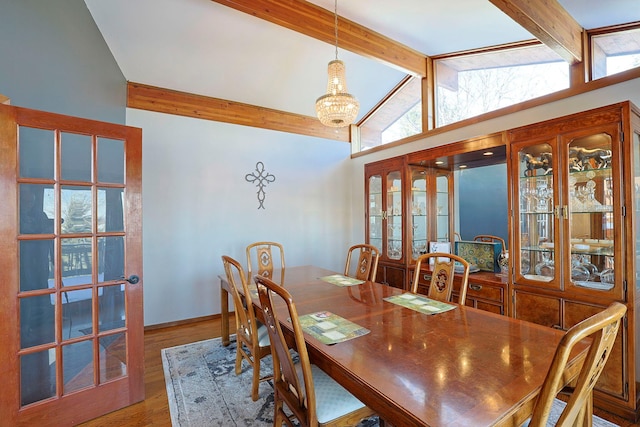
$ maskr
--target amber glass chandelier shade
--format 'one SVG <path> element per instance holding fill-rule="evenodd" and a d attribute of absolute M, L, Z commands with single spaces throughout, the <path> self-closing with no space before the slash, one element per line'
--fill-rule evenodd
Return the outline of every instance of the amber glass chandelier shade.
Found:
<path fill-rule="evenodd" d="M 336 59 L 328 63 L 328 76 L 327 93 L 316 100 L 316 111 L 319 119 L 323 125 L 331 127 L 343 127 L 352 124 L 357 116 L 359 109 L 359 103 L 356 98 L 347 92 L 346 81 L 345 67 L 343 62 Z"/>

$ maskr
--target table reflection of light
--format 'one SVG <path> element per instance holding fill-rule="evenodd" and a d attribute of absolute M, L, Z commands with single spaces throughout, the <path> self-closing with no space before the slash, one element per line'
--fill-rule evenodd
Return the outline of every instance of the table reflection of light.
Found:
<path fill-rule="evenodd" d="M 459 364 L 459 369 L 460 373 L 464 376 L 466 376 L 472 372 L 470 372 L 471 368 L 471 364 L 468 355 L 464 354 L 462 354 L 459 358 L 460 363 Z"/>
<path fill-rule="evenodd" d="M 501 358 L 503 362 L 506 366 L 509 366 L 510 364 L 510 348 L 508 344 L 504 346 L 501 353 Z"/>
<path fill-rule="evenodd" d="M 498 402 L 495 398 L 495 396 L 484 396 L 484 398 L 483 402 L 485 407 L 488 407 L 494 410 L 498 409 Z"/>
<path fill-rule="evenodd" d="M 443 388 L 446 386 L 447 382 L 447 376 L 448 378 L 446 366 L 442 365 L 439 364 L 439 365 L 435 367 L 436 377 L 438 381 L 438 384 Z"/>
<path fill-rule="evenodd" d="M 426 398 L 425 390 L 420 387 L 415 387 L 414 382 L 410 379 L 405 378 L 401 376 L 397 379 L 405 386 L 407 390 L 415 399 L 417 401 L 422 400 L 423 402 Z"/>
<path fill-rule="evenodd" d="M 525 371 L 525 377 L 527 381 L 531 381 L 531 374 L 533 367 L 530 356 L 530 352 L 528 348 L 524 348 L 523 351 L 523 364 L 522 362 L 524 373 Z"/>

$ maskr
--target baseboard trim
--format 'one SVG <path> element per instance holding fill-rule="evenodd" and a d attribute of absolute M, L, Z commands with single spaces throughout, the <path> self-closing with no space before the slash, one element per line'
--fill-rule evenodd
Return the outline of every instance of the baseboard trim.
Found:
<path fill-rule="evenodd" d="M 199 317 L 186 319 L 175 321 L 145 326 L 144 329 L 145 332 L 151 331 L 159 329 L 163 329 L 178 326 L 182 326 L 201 322 L 218 320 L 221 318 L 221 314 L 215 314 Z M 231 311 L 230 315 L 233 313 Z"/>

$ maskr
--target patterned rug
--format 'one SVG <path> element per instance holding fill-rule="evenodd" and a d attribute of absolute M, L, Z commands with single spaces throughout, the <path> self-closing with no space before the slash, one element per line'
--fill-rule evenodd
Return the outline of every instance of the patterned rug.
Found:
<path fill-rule="evenodd" d="M 236 342 L 232 335 L 230 345 L 224 348 L 220 338 L 212 339 L 161 350 L 172 425 L 176 427 L 230 426 L 263 427 L 273 427 L 273 387 L 271 381 L 261 382 L 259 386 L 259 398 L 255 403 L 250 396 L 252 373 L 250 366 L 244 361 L 241 375 L 235 376 L 235 364 Z M 271 356 L 262 359 L 262 376 L 272 373 Z M 379 425 L 376 417 L 362 422 L 359 427 L 375 427 Z"/>
<path fill-rule="evenodd" d="M 230 345 L 226 347 L 222 345 L 220 338 L 202 341 L 161 350 L 172 425 L 176 427 L 232 426 L 251 427 L 269 427 L 273 425 L 273 387 L 270 381 L 259 383 L 259 398 L 255 403 L 250 396 L 252 373 L 248 364 L 244 361 L 241 375 L 235 376 L 235 359 L 236 343 L 232 335 Z M 593 427 L 614 427 L 618 426 L 594 415 L 593 420 Z M 271 373 L 271 356 L 262 359 L 262 376 Z M 378 427 L 377 417 L 361 422 L 360 427 Z M 562 402 L 557 401 L 552 410 L 552 416 L 562 410 Z"/>

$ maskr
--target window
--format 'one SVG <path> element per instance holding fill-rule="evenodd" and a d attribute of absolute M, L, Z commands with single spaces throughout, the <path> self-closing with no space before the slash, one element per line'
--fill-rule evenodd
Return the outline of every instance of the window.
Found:
<path fill-rule="evenodd" d="M 384 144 L 417 134 L 422 132 L 422 106 L 421 102 L 417 102 L 414 106 L 382 132 L 382 139 L 381 143 Z"/>
<path fill-rule="evenodd" d="M 435 60 L 436 96 L 436 127 L 442 126 L 564 89 L 569 87 L 569 65 L 550 49 L 539 43 L 529 43 L 513 48 L 494 50 L 473 54 L 462 54 Z"/>
<path fill-rule="evenodd" d="M 417 134 L 422 133 L 422 124 L 421 79 L 417 77 L 407 76 L 391 93 L 374 111 L 371 115 L 367 116 L 360 125 L 360 147 L 361 151 Z"/>
<path fill-rule="evenodd" d="M 640 28 L 637 28 L 624 31 L 611 32 L 600 34 L 591 34 L 592 66 L 592 80 L 612 75 L 633 68 L 640 67 Z"/>

